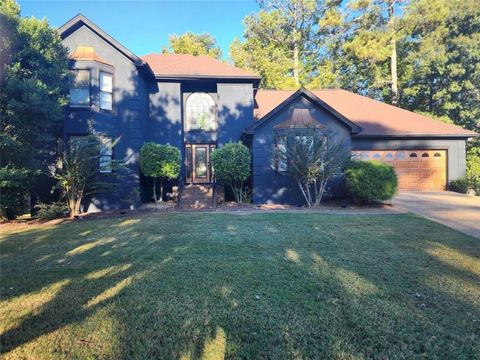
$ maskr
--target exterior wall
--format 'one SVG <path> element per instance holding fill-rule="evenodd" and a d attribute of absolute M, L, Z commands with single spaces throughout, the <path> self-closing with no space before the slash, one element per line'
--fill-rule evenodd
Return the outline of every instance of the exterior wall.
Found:
<path fill-rule="evenodd" d="M 217 117 L 218 123 L 218 145 L 219 147 L 231 141 L 240 141 L 244 130 L 252 125 L 254 121 L 253 116 L 253 108 L 254 104 L 253 97 L 253 87 L 252 83 L 217 83 L 218 103 Z"/>
<path fill-rule="evenodd" d="M 273 161 L 274 139 L 274 126 L 286 120 L 291 117 L 294 108 L 308 108 L 313 118 L 323 125 L 327 126 L 328 138 L 338 143 L 342 143 L 346 151 L 350 152 L 351 146 L 350 130 L 325 111 L 302 97 L 288 107 L 274 118 L 256 129 L 252 139 L 253 167 L 253 199 L 254 203 L 300 204 L 304 204 L 305 201 L 295 181 L 290 177 L 277 173 L 272 166 Z M 343 180 L 339 179 L 328 185 L 331 195 L 335 197 L 342 196 L 343 192 Z"/>
<path fill-rule="evenodd" d="M 109 44 L 86 26 L 82 26 L 65 38 L 62 43 L 73 52 L 77 46 L 92 46 L 98 55 L 114 67 L 108 66 L 98 62 L 90 61 L 72 61 L 73 68 L 82 69 L 89 68 L 91 79 L 91 109 L 67 109 L 66 119 L 64 123 L 64 135 L 66 139 L 72 135 L 84 135 L 88 133 L 88 122 L 92 121 L 95 130 L 114 139 L 120 138 L 113 150 L 113 158 L 119 160 L 123 159 L 128 165 L 128 174 L 122 174 L 119 181 L 123 184 L 93 199 L 88 210 L 120 208 L 129 206 L 124 199 L 135 189 L 139 188 L 139 175 L 138 152 L 145 139 L 145 132 L 148 119 L 148 101 L 146 79 L 131 60 Z M 99 70 L 104 70 L 113 73 L 113 112 L 99 110 Z"/>
<path fill-rule="evenodd" d="M 392 150 L 425 149 L 447 150 L 447 181 L 449 182 L 465 175 L 466 169 L 466 154 L 465 145 L 466 143 L 464 139 L 408 139 L 402 138 L 394 139 L 354 138 L 352 140 L 352 150 Z"/>

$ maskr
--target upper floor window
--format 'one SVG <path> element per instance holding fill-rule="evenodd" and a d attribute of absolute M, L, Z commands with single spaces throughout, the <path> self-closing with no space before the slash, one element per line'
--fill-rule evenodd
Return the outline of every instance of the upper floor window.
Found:
<path fill-rule="evenodd" d="M 212 131 L 216 129 L 215 104 L 213 97 L 206 93 L 200 92 L 198 93 L 194 93 L 189 96 L 186 101 L 186 130 L 197 130 Z"/>
<path fill-rule="evenodd" d="M 90 70 L 73 70 L 70 77 L 70 106 L 75 107 L 84 107 L 88 108 L 90 105 Z"/>
<path fill-rule="evenodd" d="M 105 110 L 110 111 L 113 109 L 113 75 L 109 73 L 104 72 L 100 72 L 100 87 L 99 106 L 101 110 Z"/>

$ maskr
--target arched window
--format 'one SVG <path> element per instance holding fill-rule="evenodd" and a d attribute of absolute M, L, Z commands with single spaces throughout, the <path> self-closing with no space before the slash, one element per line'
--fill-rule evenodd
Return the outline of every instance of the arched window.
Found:
<path fill-rule="evenodd" d="M 437 152 L 434 154 L 434 157 L 441 157 L 441 154 Z"/>
<path fill-rule="evenodd" d="M 387 155 L 385 157 L 386 160 L 389 161 L 393 161 L 394 159 L 394 157 L 392 153 L 387 153 Z"/>
<path fill-rule="evenodd" d="M 381 154 L 377 153 L 376 152 L 373 156 L 373 159 L 376 160 L 381 160 L 382 156 L 381 158 Z"/>
<path fill-rule="evenodd" d="M 186 130 L 197 130 L 212 131 L 216 129 L 215 107 L 215 103 L 213 99 L 208 93 L 199 92 L 198 93 L 194 93 L 189 96 L 186 101 Z"/>
<path fill-rule="evenodd" d="M 428 153 L 423 153 L 422 156 L 422 158 L 426 158 L 430 156 L 429 155 Z"/>
<path fill-rule="evenodd" d="M 417 156 L 417 154 L 415 153 L 411 153 L 410 156 L 410 158 L 416 158 Z"/>
<path fill-rule="evenodd" d="M 403 152 L 398 152 L 397 155 L 397 160 L 404 160 L 406 157 L 405 153 Z"/>

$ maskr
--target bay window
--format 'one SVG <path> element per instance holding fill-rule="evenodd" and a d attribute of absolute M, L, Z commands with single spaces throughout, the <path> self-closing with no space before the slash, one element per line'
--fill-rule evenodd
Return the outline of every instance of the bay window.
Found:
<path fill-rule="evenodd" d="M 90 107 L 90 70 L 73 70 L 70 76 L 70 107 L 84 107 L 86 108 Z"/>

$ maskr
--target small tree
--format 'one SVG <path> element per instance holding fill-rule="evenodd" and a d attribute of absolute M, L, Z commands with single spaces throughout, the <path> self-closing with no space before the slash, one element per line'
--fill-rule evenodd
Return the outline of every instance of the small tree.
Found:
<path fill-rule="evenodd" d="M 176 147 L 169 145 L 164 145 L 150 142 L 144 144 L 140 150 L 140 165 L 142 173 L 146 176 L 153 178 L 153 195 L 156 203 L 163 202 L 163 181 L 176 179 L 179 177 L 180 169 L 180 151 Z M 157 200 L 156 190 L 157 180 L 160 180 L 160 198 Z"/>
<path fill-rule="evenodd" d="M 70 214 L 72 218 L 80 213 L 81 202 L 87 196 L 92 196 L 109 187 L 111 183 L 106 182 L 105 176 L 112 177 L 113 173 L 100 173 L 99 164 L 101 153 L 101 149 L 108 147 L 112 148 L 116 142 L 107 142 L 97 135 L 91 135 L 76 139 L 74 143 L 70 143 L 68 148 L 64 150 L 61 156 L 52 170 L 52 175 L 58 182 L 56 186 L 60 189 L 66 201 Z"/>
<path fill-rule="evenodd" d="M 250 169 L 251 159 L 249 149 L 240 142 L 236 143 L 231 142 L 216 150 L 211 155 L 215 176 L 221 184 L 230 186 L 234 194 L 236 202 L 243 202 L 243 187 L 244 183 L 248 178 L 250 174 Z"/>
<path fill-rule="evenodd" d="M 291 128 L 283 129 L 277 133 L 278 145 L 275 151 L 275 166 L 279 172 L 291 177 L 295 179 L 306 201 L 308 207 L 314 207 L 319 205 L 325 193 L 328 182 L 335 177 L 342 175 L 344 167 L 348 162 L 350 158 L 349 154 L 343 147 L 341 143 L 330 142 L 325 134 L 319 129 L 313 126 L 307 126 L 303 129 L 295 128 Z"/>

